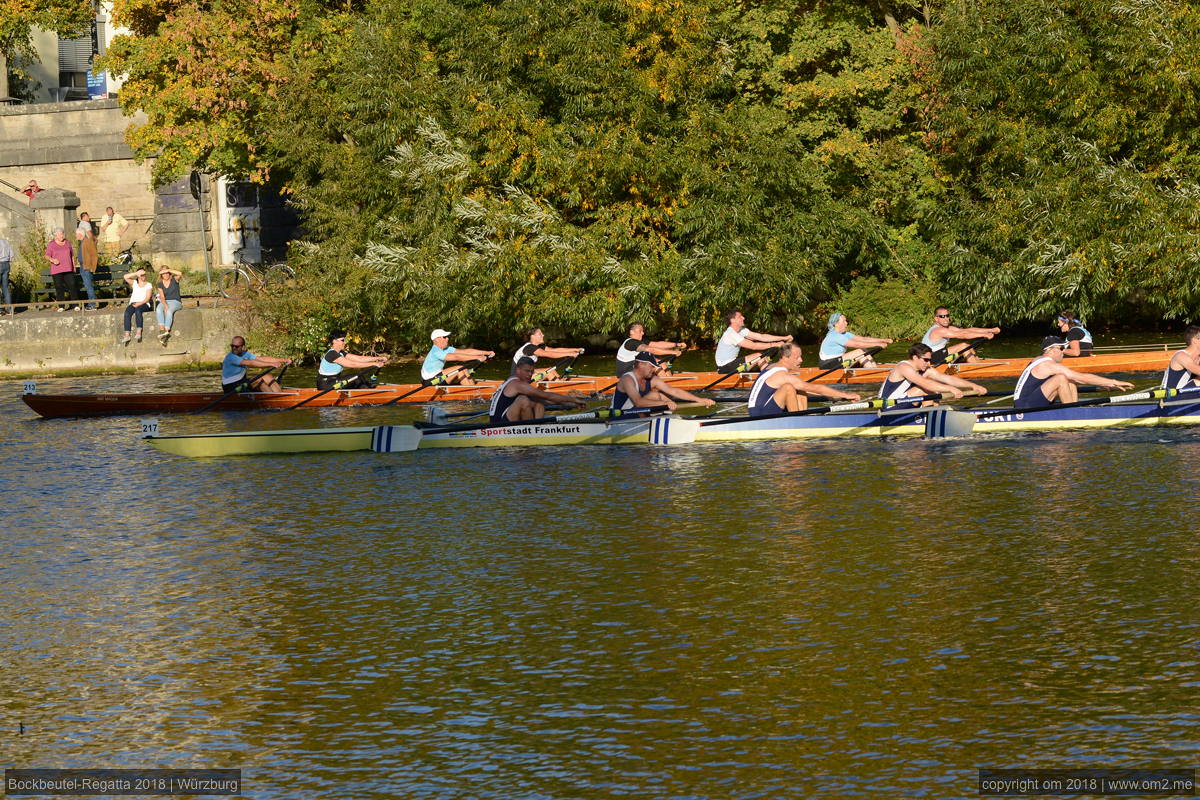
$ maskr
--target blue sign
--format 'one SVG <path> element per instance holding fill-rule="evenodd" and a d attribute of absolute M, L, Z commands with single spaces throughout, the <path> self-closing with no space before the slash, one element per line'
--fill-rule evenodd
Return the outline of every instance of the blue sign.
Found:
<path fill-rule="evenodd" d="M 108 99 L 109 95 L 107 87 L 106 72 L 93 73 L 90 69 L 87 74 L 88 95 L 90 99 Z"/>

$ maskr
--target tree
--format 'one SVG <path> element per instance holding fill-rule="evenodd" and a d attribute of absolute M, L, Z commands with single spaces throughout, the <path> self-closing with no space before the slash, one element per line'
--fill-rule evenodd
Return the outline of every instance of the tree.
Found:
<path fill-rule="evenodd" d="M 50 31 L 62 36 L 76 36 L 87 27 L 94 15 L 91 0 L 0 0 L 0 98 L 6 98 L 9 93 L 9 69 L 21 59 L 31 55 L 31 34 L 34 27 Z"/>

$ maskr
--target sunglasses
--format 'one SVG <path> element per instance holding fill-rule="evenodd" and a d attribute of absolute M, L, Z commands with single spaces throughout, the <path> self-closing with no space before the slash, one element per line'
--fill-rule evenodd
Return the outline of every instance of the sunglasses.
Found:
<path fill-rule="evenodd" d="M 948 318 L 952 315 L 948 314 L 938 314 L 934 316 L 937 318 Z"/>

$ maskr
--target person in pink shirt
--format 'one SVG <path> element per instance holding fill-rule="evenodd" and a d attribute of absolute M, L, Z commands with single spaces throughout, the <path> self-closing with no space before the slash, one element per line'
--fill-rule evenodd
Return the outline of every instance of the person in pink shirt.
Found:
<path fill-rule="evenodd" d="M 60 303 L 69 297 L 73 302 L 79 299 L 75 276 L 75 264 L 73 246 L 66 238 L 63 227 L 56 227 L 53 231 L 53 239 L 46 245 L 45 258 L 50 264 L 50 273 L 55 289 L 56 300 Z M 57 313 L 65 309 L 61 305 L 56 308 Z M 82 310 L 79 306 L 74 310 Z"/>

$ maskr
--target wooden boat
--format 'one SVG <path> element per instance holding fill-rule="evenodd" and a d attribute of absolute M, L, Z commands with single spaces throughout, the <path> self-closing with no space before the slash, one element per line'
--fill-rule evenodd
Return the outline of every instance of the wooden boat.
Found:
<path fill-rule="evenodd" d="M 421 428 L 410 426 L 387 426 L 286 430 L 166 436 L 153 435 L 145 437 L 152 446 L 162 451 L 186 457 L 218 457 L 242 455 L 374 450 L 378 452 L 400 452 L 414 449 L 602 444 L 615 445 L 669 445 L 690 443 L 699 429 L 699 422 L 670 416 L 661 416 L 648 419 L 609 420 L 564 418 L 553 423 L 494 425 L 462 425 Z"/>
<path fill-rule="evenodd" d="M 24 394 L 21 399 L 35 412 L 45 418 L 144 414 L 191 413 L 213 405 L 211 411 L 284 410 L 302 402 L 309 408 L 487 400 L 494 392 L 500 381 L 480 381 L 472 386 L 422 386 L 418 384 L 382 384 L 374 388 L 331 391 L 323 394 L 314 389 L 289 389 L 276 393 L 259 392 L 234 394 L 216 403 L 223 396 L 220 392 L 156 394 Z M 1099 354 L 1091 357 L 1071 359 L 1066 363 L 1074 370 L 1092 373 L 1162 371 L 1169 361 L 1171 350 L 1158 350 Z M 946 365 L 940 368 L 970 380 L 1018 376 L 1032 359 L 1019 359 Z M 827 375 L 817 368 L 803 368 L 795 373 L 804 380 L 817 379 L 818 383 L 880 384 L 893 364 L 867 369 L 837 370 Z M 611 393 L 616 377 L 580 377 L 538 383 L 541 388 L 554 393 L 587 395 Z M 664 376 L 673 386 L 692 391 L 708 386 L 723 377 L 717 372 L 687 372 Z M 724 377 L 714 388 L 722 390 L 749 389 L 757 373 L 744 373 Z"/>

